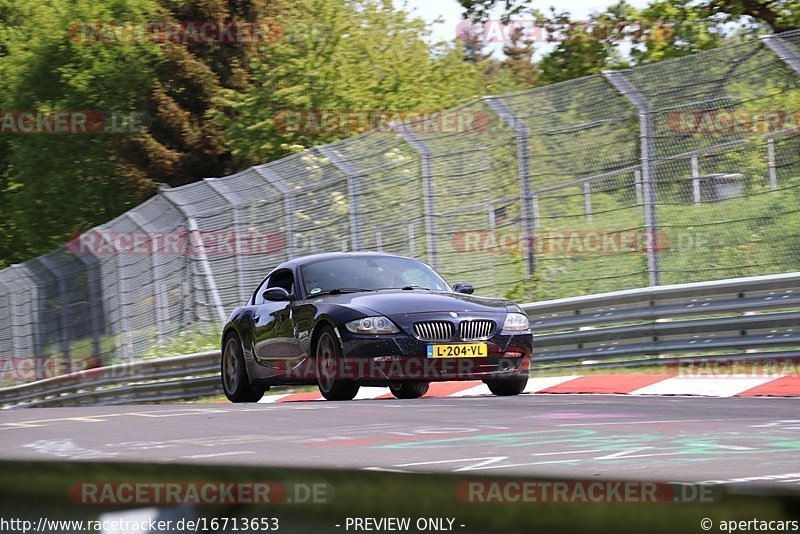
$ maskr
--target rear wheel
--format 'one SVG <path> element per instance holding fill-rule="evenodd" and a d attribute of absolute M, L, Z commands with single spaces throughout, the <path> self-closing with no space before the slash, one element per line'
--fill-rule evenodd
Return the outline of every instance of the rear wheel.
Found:
<path fill-rule="evenodd" d="M 493 394 L 499 396 L 510 396 L 517 395 L 523 392 L 527 384 L 528 378 L 526 374 L 509 378 L 488 380 L 484 380 L 485 383 Z"/>
<path fill-rule="evenodd" d="M 394 397 L 401 399 L 413 399 L 422 397 L 429 390 L 429 383 L 425 382 L 404 382 L 402 383 L 390 383 L 389 386 L 390 390 Z"/>
<path fill-rule="evenodd" d="M 319 390 L 325 399 L 337 401 L 342 400 L 352 400 L 359 391 L 359 385 L 352 380 L 346 380 L 337 377 L 342 361 L 342 353 L 341 346 L 331 326 L 324 326 L 319 333 L 316 344 L 315 357 L 315 366 Z"/>
<path fill-rule="evenodd" d="M 234 403 L 257 402 L 263 397 L 266 387 L 251 386 L 246 369 L 240 340 L 235 333 L 230 333 L 226 339 L 221 362 L 221 375 L 224 392 L 229 401 Z"/>

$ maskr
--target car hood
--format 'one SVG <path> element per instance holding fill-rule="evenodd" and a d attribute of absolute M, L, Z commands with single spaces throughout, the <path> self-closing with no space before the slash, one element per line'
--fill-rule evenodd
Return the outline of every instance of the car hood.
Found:
<path fill-rule="evenodd" d="M 510 307 L 517 308 L 512 302 L 504 299 L 481 297 L 457 293 L 430 292 L 421 290 L 396 290 L 364 293 L 354 293 L 338 295 L 327 295 L 318 299 L 313 299 L 312 302 L 323 302 L 331 304 L 345 305 L 359 309 L 366 313 L 375 313 L 379 315 L 392 316 L 408 314 L 438 312 L 491 313 L 504 313 L 509 311 Z"/>

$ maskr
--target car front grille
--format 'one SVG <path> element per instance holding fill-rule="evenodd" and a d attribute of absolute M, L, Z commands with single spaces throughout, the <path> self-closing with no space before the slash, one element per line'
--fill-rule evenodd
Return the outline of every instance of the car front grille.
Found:
<path fill-rule="evenodd" d="M 495 322 L 490 320 L 469 320 L 459 323 L 459 337 L 463 340 L 470 340 L 487 339 L 491 337 L 495 329 Z"/>
<path fill-rule="evenodd" d="M 446 321 L 426 321 L 413 324 L 413 330 L 416 337 L 424 341 L 450 341 L 454 339 L 455 331 L 453 323 Z M 458 337 L 462 340 L 481 340 L 490 338 L 495 333 L 496 323 L 491 320 L 466 320 L 459 323 L 458 328 Z"/>
<path fill-rule="evenodd" d="M 420 340 L 427 341 L 450 341 L 453 337 L 453 324 L 447 321 L 427 321 L 413 324 L 414 333 Z"/>

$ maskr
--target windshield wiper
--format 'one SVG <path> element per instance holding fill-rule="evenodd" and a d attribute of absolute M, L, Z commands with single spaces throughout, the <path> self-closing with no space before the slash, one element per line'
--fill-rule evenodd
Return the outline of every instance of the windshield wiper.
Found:
<path fill-rule="evenodd" d="M 360 288 L 335 288 L 330 290 L 313 293 L 309 293 L 309 297 L 314 297 L 322 295 L 337 295 L 347 293 L 369 292 L 374 290 L 370 289 Z"/>
<path fill-rule="evenodd" d="M 380 288 L 377 290 L 415 290 L 415 289 L 431 291 L 431 288 L 426 287 L 417 285 L 405 285 L 407 286 L 399 287 L 394 287 Z"/>

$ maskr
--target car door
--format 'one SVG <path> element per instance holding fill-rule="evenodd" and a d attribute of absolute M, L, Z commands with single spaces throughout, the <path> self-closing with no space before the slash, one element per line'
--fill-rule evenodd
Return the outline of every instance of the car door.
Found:
<path fill-rule="evenodd" d="M 257 307 L 253 318 L 254 324 L 254 355 L 256 360 L 260 365 L 270 368 L 272 375 L 283 376 L 288 368 L 302 355 L 298 353 L 298 345 L 295 333 L 292 309 L 292 301 L 282 301 L 276 302 L 266 301 L 260 293 L 256 298 Z M 280 287 L 294 295 L 294 278 L 291 270 L 284 269 L 272 273 L 269 278 L 259 291 L 274 287 Z"/>

